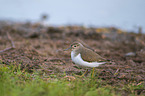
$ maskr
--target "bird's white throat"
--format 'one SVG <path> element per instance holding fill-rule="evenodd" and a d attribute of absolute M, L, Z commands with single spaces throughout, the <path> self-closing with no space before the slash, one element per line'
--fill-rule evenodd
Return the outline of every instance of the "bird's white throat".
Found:
<path fill-rule="evenodd" d="M 85 61 L 81 58 L 81 54 L 80 53 L 76 56 L 74 51 L 72 51 L 71 54 L 71 58 L 74 63 L 79 66 L 90 67 L 97 67 L 102 64 L 105 64 L 107 62 L 89 62 Z"/>

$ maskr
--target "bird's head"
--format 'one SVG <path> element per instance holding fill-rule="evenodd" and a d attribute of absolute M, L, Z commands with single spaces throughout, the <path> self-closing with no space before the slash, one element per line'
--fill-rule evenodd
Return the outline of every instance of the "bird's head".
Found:
<path fill-rule="evenodd" d="M 72 43 L 70 47 L 66 49 L 65 50 L 65 51 L 70 49 L 73 50 L 77 50 L 83 47 L 83 45 L 82 44 L 77 42 L 78 43 L 74 42 L 76 43 Z"/>

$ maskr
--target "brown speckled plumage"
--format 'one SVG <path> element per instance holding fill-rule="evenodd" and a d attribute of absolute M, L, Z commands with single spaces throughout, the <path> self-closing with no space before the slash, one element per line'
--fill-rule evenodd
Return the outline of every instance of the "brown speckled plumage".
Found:
<path fill-rule="evenodd" d="M 102 57 L 92 50 L 83 46 L 82 44 L 78 45 L 78 43 L 74 43 L 70 46 L 76 45 L 80 47 L 79 48 L 72 50 L 74 51 L 76 56 L 80 53 L 83 60 L 89 62 L 103 62 L 107 59 L 102 58 Z"/>
<path fill-rule="evenodd" d="M 103 62 L 106 60 L 99 55 L 90 49 L 83 47 L 79 48 L 81 49 L 75 50 L 76 56 L 80 53 L 83 60 L 89 62 Z M 86 54 L 87 54 L 87 55 L 86 56 Z"/>

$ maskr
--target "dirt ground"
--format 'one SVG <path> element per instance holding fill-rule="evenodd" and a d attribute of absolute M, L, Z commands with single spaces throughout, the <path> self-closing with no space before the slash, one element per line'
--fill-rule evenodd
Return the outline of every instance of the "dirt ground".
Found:
<path fill-rule="evenodd" d="M 95 67 L 96 75 L 103 80 L 104 80 L 109 84 L 122 86 L 131 82 L 135 82 L 137 84 L 142 84 L 145 80 L 145 34 L 129 33 L 113 27 L 107 28 L 86 28 L 82 26 L 64 26 L 58 27 L 44 26 L 40 24 L 22 23 L 16 23 L 10 24 L 6 22 L 0 22 L 0 59 L 2 62 L 2 64 L 6 64 L 8 65 L 13 64 L 18 65 L 20 64 L 22 70 L 27 70 L 28 72 L 32 72 L 35 70 L 39 71 L 43 73 L 44 72 L 49 75 L 52 74 L 64 74 L 65 71 L 67 75 L 77 74 L 81 76 L 81 71 L 85 71 L 85 69 L 81 69 L 77 68 L 75 64 L 72 63 L 70 56 L 70 51 L 63 51 L 64 49 L 69 47 L 72 42 L 77 41 L 81 42 L 85 46 L 90 48 L 103 57 L 109 59 L 111 63 L 99 66 L 100 67 L 96 68 Z M 145 89 L 136 90 L 138 94 L 145 93 Z M 14 49 L 10 47 L 14 45 Z M 6 48 L 10 48 L 9 50 L 5 49 Z"/>

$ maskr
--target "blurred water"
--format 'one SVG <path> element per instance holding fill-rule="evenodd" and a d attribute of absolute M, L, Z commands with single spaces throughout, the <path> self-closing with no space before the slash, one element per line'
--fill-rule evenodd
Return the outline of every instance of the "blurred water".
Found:
<path fill-rule="evenodd" d="M 138 27 L 142 27 L 145 34 L 145 0 L 0 0 L 0 19 L 5 19 L 23 21 L 29 20 L 34 21 L 39 21 L 40 19 L 41 14 L 45 13 L 49 15 L 49 19 L 47 20 L 47 24 L 57 25 L 72 24 L 76 24 L 88 26 L 113 26 L 124 29 L 129 31 L 133 30 L 137 32 L 138 28 Z"/>

